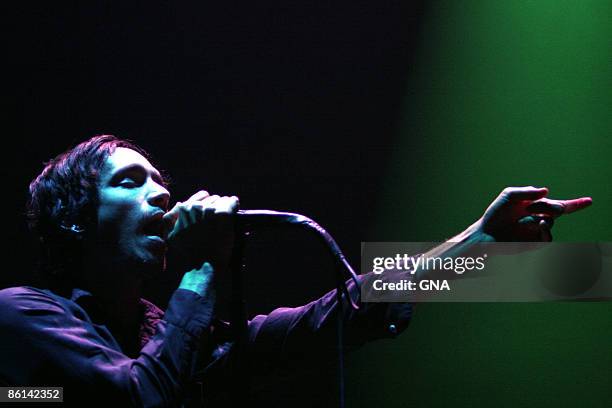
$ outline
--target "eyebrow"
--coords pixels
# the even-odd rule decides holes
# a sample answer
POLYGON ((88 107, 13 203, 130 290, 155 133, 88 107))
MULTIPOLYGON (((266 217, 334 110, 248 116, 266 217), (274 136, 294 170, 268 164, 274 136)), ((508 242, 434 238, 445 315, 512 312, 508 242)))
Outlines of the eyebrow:
POLYGON ((144 166, 140 164, 134 163, 135 164, 128 165, 124 167, 117 169, 112 176, 111 179, 115 179, 119 175, 129 172, 134 171, 142 171, 146 173, 151 175, 152 179, 159 184, 166 187, 166 182, 164 178, 157 169, 153 168, 152 172, 148 170, 144 166))

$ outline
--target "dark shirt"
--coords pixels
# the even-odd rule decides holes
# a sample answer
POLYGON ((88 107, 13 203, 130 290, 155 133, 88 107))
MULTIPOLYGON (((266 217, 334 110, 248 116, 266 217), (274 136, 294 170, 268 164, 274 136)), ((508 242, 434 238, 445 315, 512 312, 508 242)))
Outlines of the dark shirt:
MULTIPOLYGON (((149 302, 141 300, 143 310, 139 338, 142 348, 138 355, 129 356, 106 326, 96 319, 95 300, 89 293, 76 288, 69 299, 49 291, 30 287, 16 287, 0 291, 0 382, 12 386, 63 386, 65 403, 103 402, 137 406, 179 406, 186 401, 194 402, 193 389, 202 394, 205 407, 227 402, 233 392, 227 368, 232 358, 233 344, 230 340, 228 323, 213 319, 211 302, 189 290, 179 289, 174 292, 165 313, 149 302)), ((266 315, 259 315, 249 321, 247 345, 248 365, 254 393, 274 392, 278 396, 287 373, 305 371, 333 361, 338 304, 334 290, 317 300, 298 308, 279 308, 266 315)), ((374 339, 397 336, 407 325, 413 308, 408 304, 364 304, 360 311, 344 307, 345 341, 349 349, 374 339)), ((349 281, 349 292, 356 296, 355 286, 349 281)))

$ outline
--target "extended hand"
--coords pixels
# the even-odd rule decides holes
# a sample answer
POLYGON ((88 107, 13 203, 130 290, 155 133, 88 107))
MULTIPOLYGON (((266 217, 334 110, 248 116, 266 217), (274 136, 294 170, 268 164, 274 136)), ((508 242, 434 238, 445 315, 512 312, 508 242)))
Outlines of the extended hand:
POLYGON ((509 187, 503 190, 487 209, 477 224, 481 232, 491 240, 503 242, 522 241, 552 241, 551 229, 555 218, 565 214, 569 214, 587 207, 592 204, 592 199, 588 197, 566 200, 554 200, 545 198, 548 193, 548 188, 531 187, 509 187))

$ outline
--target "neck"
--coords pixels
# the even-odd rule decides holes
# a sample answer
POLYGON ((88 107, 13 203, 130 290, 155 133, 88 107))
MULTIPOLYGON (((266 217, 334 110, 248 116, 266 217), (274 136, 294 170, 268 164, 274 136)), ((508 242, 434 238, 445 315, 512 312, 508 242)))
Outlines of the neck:
POLYGON ((141 296, 141 287, 142 283, 140 279, 136 278, 124 277, 113 284, 97 291, 96 294, 104 310, 109 316, 113 320, 123 326, 131 325, 134 321, 138 320, 140 311, 139 300, 141 296))
POLYGON ((122 268, 115 265, 106 267, 98 266, 84 274, 84 287, 92 293, 95 297, 105 315, 115 324, 122 328, 127 328, 132 326, 140 319, 140 308, 139 299, 141 298, 142 286, 142 278, 133 270, 128 267, 122 268))

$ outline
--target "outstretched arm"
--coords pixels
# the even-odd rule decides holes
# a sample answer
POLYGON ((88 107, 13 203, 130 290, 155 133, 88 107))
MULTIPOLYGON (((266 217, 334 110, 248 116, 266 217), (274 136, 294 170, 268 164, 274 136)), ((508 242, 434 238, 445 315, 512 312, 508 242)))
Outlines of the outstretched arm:
MULTIPOLYGON (((566 214, 572 213, 589 206, 592 201, 589 197, 566 200, 555 200, 546 198, 549 189, 531 187, 508 187, 497 196, 484 212, 483 216, 461 233, 425 254, 425 256, 453 257, 465 254, 474 244, 496 241, 548 241, 552 239, 551 230, 554 219, 566 214)), ((334 290, 321 298, 301 307, 295 308, 280 308, 265 316, 258 316, 252 320, 249 327, 252 343, 274 344, 273 350, 290 352, 301 349, 304 344, 314 344, 324 338, 324 333, 334 335, 337 304, 334 290)), ((407 304, 365 303, 361 311, 354 311, 347 307, 345 317, 348 324, 348 340, 355 344, 378 338, 395 335, 406 327, 411 313, 411 306, 407 304)), ((417 271, 417 279, 425 279, 427 271, 417 271)), ((361 282, 367 280, 371 275, 360 275, 361 282)), ((354 285, 349 281, 349 290, 356 292, 354 285)))
MULTIPOLYGON (((260 374, 269 372, 278 367, 303 367, 304 363, 315 364, 334 353, 338 304, 335 290, 306 305, 295 308, 279 308, 266 315, 256 316, 249 324, 249 344, 254 366, 260 374)), ((495 241, 548 241, 552 239, 550 232, 554 218, 571 213, 590 205, 591 198, 583 198, 572 200, 550 200, 545 198, 549 190, 532 187, 512 187, 502 191, 486 210, 481 218, 460 234, 428 252, 427 256, 459 256, 476 243, 495 241)), ((357 346, 371 340, 395 337, 407 327, 413 312, 413 303, 362 303, 362 310, 356 311, 345 306, 346 335, 345 340, 350 345, 357 346)), ((227 364, 227 358, 231 355, 229 342, 226 349, 218 354, 216 360, 201 373, 210 379, 220 378, 219 374, 227 364)), ((357 290, 352 281, 348 281, 349 291, 356 298, 357 290)), ((362 283, 372 278, 372 273, 358 276, 362 283)), ((404 271, 407 278, 410 271, 404 271)), ((417 275, 419 279, 426 277, 417 275)))

